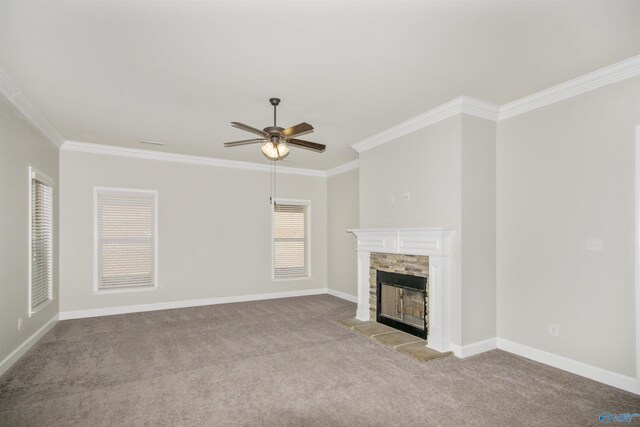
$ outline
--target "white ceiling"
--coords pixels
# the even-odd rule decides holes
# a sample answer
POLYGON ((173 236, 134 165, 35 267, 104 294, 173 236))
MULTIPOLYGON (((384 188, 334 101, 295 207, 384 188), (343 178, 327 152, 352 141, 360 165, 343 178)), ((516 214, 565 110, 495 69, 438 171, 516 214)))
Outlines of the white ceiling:
POLYGON ((264 163, 258 144, 224 149, 223 141, 252 138, 250 134, 231 128, 229 121, 239 121, 262 129, 273 121, 268 97, 282 97, 278 124, 285 127, 307 120, 317 131, 303 138, 327 144, 327 152, 320 154, 294 148, 284 165, 327 170, 358 157, 349 145, 463 94, 500 105, 640 53, 640 1, 502 2, 275 2, 29 1, 0 1, 0 65, 65 139, 264 163), (157 148, 139 144, 140 140, 163 141, 167 145, 157 148))

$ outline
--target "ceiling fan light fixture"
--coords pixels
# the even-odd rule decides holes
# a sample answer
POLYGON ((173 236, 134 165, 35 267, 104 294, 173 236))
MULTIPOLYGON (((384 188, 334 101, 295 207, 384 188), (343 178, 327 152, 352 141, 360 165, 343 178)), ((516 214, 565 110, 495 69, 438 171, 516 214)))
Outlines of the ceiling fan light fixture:
POLYGON ((279 160, 285 158, 289 153, 289 149, 286 144, 278 142, 268 141, 262 147, 262 151, 265 156, 272 160, 279 160))
POLYGON ((301 147, 318 152, 325 152, 326 145, 294 138, 295 136, 305 134, 313 131, 315 129, 309 123, 303 122, 285 129, 281 127, 277 126, 276 115, 276 109, 280 102, 279 98, 271 98, 269 101, 273 107, 274 120, 272 126, 267 127, 262 130, 244 124, 239 122, 231 122, 233 127, 253 134, 259 136, 259 138, 228 142, 223 143, 225 147, 234 147, 248 144, 263 143, 261 150, 265 156, 271 160, 280 160, 286 157, 289 153, 289 146, 301 147))

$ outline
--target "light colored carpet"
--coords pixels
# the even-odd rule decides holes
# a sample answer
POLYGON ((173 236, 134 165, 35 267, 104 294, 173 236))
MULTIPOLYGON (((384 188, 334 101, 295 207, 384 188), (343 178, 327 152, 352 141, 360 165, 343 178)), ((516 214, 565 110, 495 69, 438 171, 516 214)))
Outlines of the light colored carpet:
POLYGON ((634 395, 497 350, 463 360, 451 356, 422 363, 339 325, 337 319, 353 316, 356 305, 327 295, 149 312, 60 322, 0 380, 0 426, 43 425, 374 425, 467 425, 544 426, 597 425, 599 413, 640 412, 640 399, 634 395))

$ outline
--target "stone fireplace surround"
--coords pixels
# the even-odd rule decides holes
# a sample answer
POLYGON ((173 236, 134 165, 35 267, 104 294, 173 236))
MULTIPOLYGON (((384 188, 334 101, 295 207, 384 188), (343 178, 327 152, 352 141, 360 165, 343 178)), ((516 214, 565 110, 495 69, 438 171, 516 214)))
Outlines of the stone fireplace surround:
POLYGON ((363 321, 375 320, 375 306, 370 306, 370 297, 371 257, 374 253, 374 265, 379 262, 379 258, 376 254, 396 254, 424 256, 428 257, 428 305, 429 327, 427 341, 427 347, 443 352, 452 350, 450 318, 450 303, 451 281, 450 264, 452 228, 438 227, 412 228, 358 229, 350 230, 357 238, 358 273, 357 278, 357 307, 356 318, 363 321), (374 309, 374 316, 371 315, 370 309, 374 309))
MULTIPOLYGON (((428 284, 428 269, 429 257, 425 256, 401 254, 391 254, 387 253, 371 252, 370 257, 369 292, 370 320, 376 320, 377 312, 376 312, 378 296, 377 293, 378 271, 402 274, 426 278, 428 284)), ((429 326, 428 315, 428 305, 425 304, 425 320, 427 331, 429 326)), ((428 286, 425 293, 425 301, 428 302, 428 286)))

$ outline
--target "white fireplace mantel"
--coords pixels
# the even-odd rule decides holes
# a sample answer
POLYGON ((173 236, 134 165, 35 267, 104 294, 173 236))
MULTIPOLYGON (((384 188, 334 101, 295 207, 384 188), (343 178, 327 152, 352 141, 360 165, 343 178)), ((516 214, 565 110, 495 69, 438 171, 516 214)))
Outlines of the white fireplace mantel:
POLYGON ((365 321, 370 320, 369 309, 369 291, 370 257, 371 252, 429 256, 429 279, 428 283, 429 305, 429 326, 427 344, 429 348, 442 352, 451 350, 451 288, 450 258, 451 252, 451 240, 455 229, 447 227, 425 227, 421 228, 397 228, 359 229, 347 230, 357 237, 358 268, 357 287, 357 307, 356 318, 365 321))

